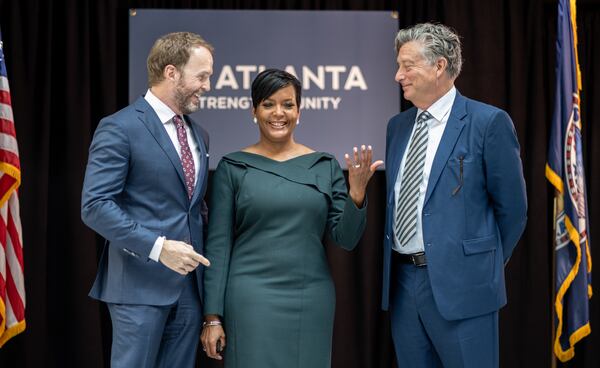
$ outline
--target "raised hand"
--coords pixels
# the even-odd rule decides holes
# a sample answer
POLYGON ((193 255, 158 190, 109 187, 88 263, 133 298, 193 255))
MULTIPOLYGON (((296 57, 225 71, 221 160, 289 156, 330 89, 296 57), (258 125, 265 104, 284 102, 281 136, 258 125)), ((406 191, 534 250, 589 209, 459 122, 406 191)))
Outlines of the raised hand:
POLYGON ((345 154, 345 158, 348 168, 349 173, 348 178, 350 188, 349 193, 353 201, 359 208, 362 207, 365 197, 367 184, 377 168, 383 164, 382 159, 372 163, 372 147, 370 146, 361 145, 360 155, 357 147, 353 147, 353 156, 351 160, 350 155, 345 154))

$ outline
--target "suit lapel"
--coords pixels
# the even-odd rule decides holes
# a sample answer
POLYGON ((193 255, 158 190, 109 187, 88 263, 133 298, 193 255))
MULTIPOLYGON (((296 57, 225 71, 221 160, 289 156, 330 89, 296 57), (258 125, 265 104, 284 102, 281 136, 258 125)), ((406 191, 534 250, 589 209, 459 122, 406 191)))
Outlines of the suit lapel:
POLYGON ((424 202, 424 206, 430 197, 432 192, 435 187, 443 169, 444 168, 451 153, 465 124, 463 120, 467 113, 466 110, 466 102, 465 98, 457 92, 450 116, 443 134, 433 161, 424 202))
POLYGON ((173 165, 179 177, 184 189, 185 189, 185 181, 181 161, 171 140, 157 115, 148 103, 147 103, 142 96, 136 102, 136 110, 141 113, 139 117, 165 153, 173 165))
POLYGON ((198 198, 200 193, 204 193, 204 188, 205 182, 204 177, 208 171, 208 154, 206 146, 201 134, 199 130, 200 129, 196 123, 186 116, 186 120, 189 122, 189 126, 191 127, 194 138, 197 143, 198 156, 200 161, 199 166, 199 171, 197 177, 191 202, 195 202, 198 198))
POLYGON ((393 199, 394 193, 393 187, 398 175, 400 165, 414 126, 417 109, 413 107, 413 111, 408 112, 405 117, 398 120, 391 135, 391 140, 389 145, 390 155, 388 158, 388 162, 390 162, 390 176, 388 176, 388 193, 389 197, 388 200, 393 199))

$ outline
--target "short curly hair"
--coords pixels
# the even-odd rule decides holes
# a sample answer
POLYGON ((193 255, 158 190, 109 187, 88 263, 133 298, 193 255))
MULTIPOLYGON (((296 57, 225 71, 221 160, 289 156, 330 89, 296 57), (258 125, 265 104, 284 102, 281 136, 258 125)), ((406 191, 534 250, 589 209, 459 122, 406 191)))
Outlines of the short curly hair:
POLYGON ((398 52, 403 45, 409 42, 414 41, 418 42, 424 47, 423 55, 432 66, 440 57, 444 57, 448 63, 446 71, 451 78, 455 79, 460 74, 463 62, 462 57, 461 42, 457 33, 449 27, 441 24, 427 23, 421 23, 408 28, 402 29, 396 34, 395 43, 396 52, 398 52))

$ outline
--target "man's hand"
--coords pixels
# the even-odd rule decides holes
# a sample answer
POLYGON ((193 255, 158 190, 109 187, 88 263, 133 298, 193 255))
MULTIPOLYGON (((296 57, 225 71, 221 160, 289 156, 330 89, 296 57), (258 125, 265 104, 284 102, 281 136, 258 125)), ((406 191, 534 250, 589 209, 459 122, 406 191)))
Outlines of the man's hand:
POLYGON ((192 246, 184 242, 171 240, 165 240, 159 257, 159 261, 172 270, 182 275, 185 275, 192 271, 201 263, 206 266, 210 266, 210 262, 203 256, 195 252, 192 246))

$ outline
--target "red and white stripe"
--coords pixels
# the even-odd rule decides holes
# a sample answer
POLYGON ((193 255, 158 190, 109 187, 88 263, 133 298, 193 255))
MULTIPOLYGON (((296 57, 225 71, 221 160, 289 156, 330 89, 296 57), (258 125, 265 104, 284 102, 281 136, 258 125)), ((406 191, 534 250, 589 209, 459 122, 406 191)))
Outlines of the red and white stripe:
POLYGON ((6 77, 0 75, 0 347, 9 339, 25 329, 25 295, 22 238, 22 230, 20 218, 19 201, 17 189, 20 184, 20 162, 12 110, 9 85, 6 77))

